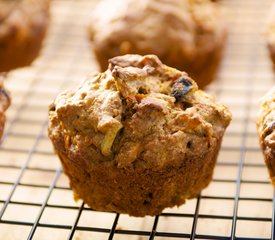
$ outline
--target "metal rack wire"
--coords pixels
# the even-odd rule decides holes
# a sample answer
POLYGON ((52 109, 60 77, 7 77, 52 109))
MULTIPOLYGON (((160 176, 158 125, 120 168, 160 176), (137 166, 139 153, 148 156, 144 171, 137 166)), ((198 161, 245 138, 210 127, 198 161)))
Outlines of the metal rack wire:
POLYGON ((128 239, 132 240, 155 239, 249 239, 260 240, 275 239, 275 198, 259 148, 255 126, 255 116, 258 110, 258 100, 273 83, 274 77, 262 34, 266 17, 272 1, 244 0, 224 0, 220 3, 227 13, 230 30, 225 57, 217 80, 207 90, 217 96, 219 100, 229 105, 233 113, 234 119, 225 136, 212 183, 201 194, 197 199, 192 199, 179 208, 167 209, 158 217, 135 218, 114 213, 106 213, 93 211, 81 202, 74 202, 71 191, 47 136, 47 107, 60 90, 72 88, 88 74, 97 68, 90 49, 86 34, 86 27, 93 7, 96 1, 84 0, 53 0, 52 9, 52 25, 41 56, 32 67, 10 72, 5 83, 12 93, 13 104, 8 112, 8 120, 3 140, 0 149, 0 239, 63 239, 128 239))

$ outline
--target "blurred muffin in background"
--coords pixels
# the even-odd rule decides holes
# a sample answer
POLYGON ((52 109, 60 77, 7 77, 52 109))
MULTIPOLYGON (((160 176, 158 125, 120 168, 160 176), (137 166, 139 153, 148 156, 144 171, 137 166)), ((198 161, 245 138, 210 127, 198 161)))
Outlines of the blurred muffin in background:
POLYGON ((38 56, 49 22, 49 8, 50 0, 0 0, 0 72, 7 72, 13 69, 30 65, 34 59, 38 56))
POLYGON ((49 136, 62 163, 65 172, 68 176, 76 199, 82 198, 91 208, 102 211, 114 211, 135 216, 156 215, 161 213, 164 208, 182 205, 186 199, 195 197, 210 183, 224 133, 231 120, 231 114, 226 106, 215 103, 214 98, 198 89, 197 84, 185 73, 169 67, 161 63, 155 55, 142 56, 138 55, 126 55, 110 59, 109 70, 89 78, 77 89, 60 93, 49 109, 49 136))
POLYGON ((6 118, 5 116, 5 112, 9 106, 10 104, 10 98, 8 93, 5 89, 0 75, 0 139, 1 139, 4 129, 5 122, 6 118))
POLYGON ((181 70, 187 70, 191 77, 195 79, 200 87, 204 87, 208 84, 215 78, 223 53, 227 32, 220 13, 219 6, 209 0, 147 0, 143 1, 129 0, 111 1, 113 0, 102 0, 95 9, 92 22, 89 28, 90 37, 93 43, 93 49, 95 53, 102 70, 106 69, 108 65, 108 59, 120 55, 131 53, 135 53, 143 55, 148 54, 155 54, 166 64, 181 70))

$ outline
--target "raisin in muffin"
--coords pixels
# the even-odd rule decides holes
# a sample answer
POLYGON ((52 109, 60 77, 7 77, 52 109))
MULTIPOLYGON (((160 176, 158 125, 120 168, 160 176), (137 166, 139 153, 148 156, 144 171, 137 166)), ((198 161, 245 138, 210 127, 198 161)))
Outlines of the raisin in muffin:
POLYGON ((162 64, 156 56, 125 55, 111 59, 108 70, 95 76, 88 78, 78 89, 60 94, 49 108, 49 136, 68 176, 76 197, 82 199, 93 209, 105 211, 115 211, 121 213, 127 213, 134 216, 140 216, 160 214, 164 208, 183 204, 186 199, 196 197, 210 182, 224 132, 231 119, 231 114, 224 105, 214 103, 213 98, 198 89, 197 84, 185 73, 162 64))
POLYGON ((257 121, 257 128, 259 137, 259 141, 261 146, 270 177, 273 185, 275 185, 275 87, 273 87, 261 100, 261 106, 257 121))
POLYGON ((49 21, 49 4, 50 0, 0 0, 0 68, 0 72, 6 72, 16 68, 27 66, 38 56, 43 40, 45 36, 49 21))
POLYGON ((3 82, 0 74, 0 139, 1 139, 4 129, 6 119, 5 115, 5 111, 6 111, 10 104, 10 99, 9 95, 5 89, 4 86, 3 82))
POLYGON ((224 23, 217 4, 207 0, 148 0, 144 1, 128 0, 115 1, 111 0, 102 0, 95 10, 89 30, 94 52, 103 71, 108 67, 108 59, 120 55, 132 53, 144 55, 147 54, 154 54, 158 56, 164 64, 188 72, 191 77, 195 79, 200 88, 204 87, 212 81, 215 77, 222 57, 227 35, 226 27, 224 23))

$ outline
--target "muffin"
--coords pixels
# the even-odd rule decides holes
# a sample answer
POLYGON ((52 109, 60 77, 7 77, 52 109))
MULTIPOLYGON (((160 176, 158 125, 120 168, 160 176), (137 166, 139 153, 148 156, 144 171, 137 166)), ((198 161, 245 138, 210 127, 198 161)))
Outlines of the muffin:
POLYGON ((5 114, 5 112, 9 106, 10 104, 10 98, 7 92, 4 87, 2 80, 0 75, 0 140, 3 134, 6 119, 5 114))
POLYGON ((64 92, 58 96, 49 108, 49 136, 67 174, 76 199, 81 198, 93 209, 104 211, 113 211, 135 216, 156 215, 161 213, 164 208, 182 205, 187 199, 196 197, 210 182, 224 132, 231 119, 231 115, 226 106, 214 102, 213 98, 202 91, 198 90, 197 84, 185 73, 162 64, 156 56, 125 55, 109 60, 109 66, 107 71, 90 77, 76 90, 64 92))
POLYGON ((261 105, 257 120, 257 128, 259 137, 259 141, 261 146, 265 161, 272 183, 275 187, 275 87, 273 87, 261 100, 261 105))
POLYGON ((45 36, 49 21, 49 0, 0 0, 0 68, 0 72, 7 72, 16 68, 23 67, 31 64, 34 59, 38 56, 43 40, 45 36))
POLYGON ((148 0, 144 1, 128 0, 115 1, 109 0, 102 0, 95 9, 92 21, 89 28, 89 32, 92 43, 93 50, 100 65, 102 70, 106 69, 108 65, 108 59, 121 55, 131 53, 144 55, 147 54, 154 54, 158 56, 164 64, 188 72, 191 77, 195 79, 201 89, 215 79, 218 68, 221 61, 227 35, 226 27, 223 22, 221 14, 217 5, 209 0, 148 0))

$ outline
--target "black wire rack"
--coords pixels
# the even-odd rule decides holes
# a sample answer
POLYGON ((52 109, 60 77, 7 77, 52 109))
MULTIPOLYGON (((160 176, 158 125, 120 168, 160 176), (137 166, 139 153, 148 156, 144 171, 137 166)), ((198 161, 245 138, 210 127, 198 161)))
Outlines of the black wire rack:
POLYGON ((61 90, 69 89, 75 86, 97 67, 88 42, 86 28, 96 1, 88 0, 52 0, 52 24, 40 58, 31 67, 9 73, 5 83, 12 93, 13 102, 8 112, 8 120, 0 150, 0 240, 13 239, 57 239, 72 239, 76 240, 89 239, 117 239, 121 240, 166 239, 206 239, 273 240, 275 235, 274 208, 275 198, 258 144, 254 120, 258 110, 258 100, 273 84, 274 77, 264 38, 265 21, 271 6, 272 0, 259 1, 255 0, 225 0, 219 1, 228 18, 229 34, 225 56, 218 78, 207 90, 230 107, 234 118, 224 138, 212 183, 195 199, 190 200, 179 208, 166 209, 160 216, 153 217, 137 218, 119 214, 93 211, 82 202, 74 202, 72 193, 60 166, 58 158, 54 155, 51 144, 47 137, 47 106, 61 90))

